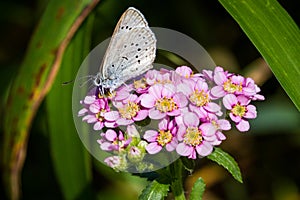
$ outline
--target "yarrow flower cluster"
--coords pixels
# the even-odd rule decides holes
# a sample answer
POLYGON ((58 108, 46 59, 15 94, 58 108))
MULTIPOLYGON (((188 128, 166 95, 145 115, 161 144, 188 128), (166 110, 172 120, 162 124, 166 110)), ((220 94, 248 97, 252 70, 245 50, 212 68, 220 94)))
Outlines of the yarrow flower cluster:
POLYGON ((94 130, 99 131, 100 135, 98 142, 101 149, 114 154, 104 159, 105 163, 116 170, 125 170, 134 166, 140 170, 151 169, 152 164, 144 162, 145 156, 155 155, 162 151, 169 152, 175 152, 180 156, 185 156, 191 159, 207 156, 213 151, 213 147, 220 144, 226 137, 223 132, 231 129, 230 120, 240 132, 248 131, 250 127, 248 120, 256 118, 257 114, 255 106, 250 103, 256 100, 264 100, 263 96, 259 94, 260 89, 252 79, 224 71, 223 67, 216 67, 214 71, 204 70, 200 73, 194 74, 191 68, 184 65, 173 70, 150 70, 141 78, 128 85, 122 86, 108 97, 101 96, 99 92, 85 97, 81 102, 83 107, 77 115, 84 117, 81 119, 92 125, 94 130), (143 131, 143 122, 150 120, 157 122, 157 126, 143 131))

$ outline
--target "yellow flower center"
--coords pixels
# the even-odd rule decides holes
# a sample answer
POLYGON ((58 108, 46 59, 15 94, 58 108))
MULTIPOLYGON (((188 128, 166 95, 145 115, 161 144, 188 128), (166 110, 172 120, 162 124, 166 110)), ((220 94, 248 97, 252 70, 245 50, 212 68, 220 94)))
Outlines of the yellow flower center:
POLYGON ((169 112, 177 109, 177 106, 173 99, 174 98, 170 98, 164 97, 162 98, 157 100, 155 105, 158 110, 164 113, 167 112, 169 112))
POLYGON ((101 123, 104 119, 105 118, 101 115, 107 111, 105 109, 101 109, 100 112, 96 113, 95 116, 101 123))
POLYGON ((126 140, 121 140, 117 139, 113 141, 112 144, 114 145, 118 145, 119 147, 118 151, 124 151, 125 150, 125 146, 126 140))
POLYGON ((239 104, 236 104, 232 109, 231 111, 234 115, 242 117, 245 115, 246 111, 247 111, 246 106, 243 106, 239 104))
POLYGON ((210 98, 209 100, 209 95, 205 92, 202 90, 201 91, 195 90, 191 95, 189 98, 191 102, 198 106, 199 107, 206 105, 209 102, 210 98))
POLYGON ((159 130, 159 133, 156 139, 159 145, 164 146, 169 143, 170 143, 173 137, 171 133, 170 134, 170 130, 166 131, 162 130, 159 130))
POLYGON ((120 108, 119 107, 119 112, 122 118, 128 119, 132 119, 132 117, 136 116, 137 113, 140 109, 138 105, 136 103, 132 102, 129 101, 124 107, 120 108))
POLYGON ((212 120, 211 123, 216 129, 219 129, 220 128, 218 124, 215 120, 212 120))
POLYGON ((196 127, 188 127, 184 136, 184 143, 188 144, 189 145, 195 146, 199 145, 202 141, 203 140, 202 136, 202 132, 196 127))
POLYGON ((183 77, 188 78, 189 78, 193 77, 194 73, 193 75, 193 71, 191 74, 187 74, 183 77))
POLYGON ((147 86, 146 79, 144 78, 141 79, 136 81, 135 80, 133 84, 135 88, 136 89, 140 89, 138 88, 145 89, 147 86))
POLYGON ((154 84, 163 84, 161 85, 172 83, 170 80, 166 79, 164 80, 156 80, 154 84))
POLYGON ((240 82, 240 84, 236 84, 232 83, 230 79, 227 80, 227 81, 223 83, 223 89, 227 92, 229 93, 233 93, 237 91, 240 92, 242 92, 242 86, 240 82))
POLYGON ((107 93, 103 95, 102 96, 99 92, 98 97, 99 98, 101 99, 102 98, 109 97, 107 98, 112 98, 116 96, 116 91, 113 91, 111 94, 108 90, 107 93))

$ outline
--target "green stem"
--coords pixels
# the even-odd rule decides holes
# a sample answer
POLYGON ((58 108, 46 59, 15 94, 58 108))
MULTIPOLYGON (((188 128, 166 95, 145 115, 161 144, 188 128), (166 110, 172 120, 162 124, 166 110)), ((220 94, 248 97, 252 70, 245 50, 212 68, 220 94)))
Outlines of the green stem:
POLYGON ((170 171, 172 178, 171 188, 174 196, 175 198, 175 200, 186 200, 184 193, 183 182, 182 171, 183 173, 183 168, 182 164, 181 159, 177 159, 170 167, 170 171))

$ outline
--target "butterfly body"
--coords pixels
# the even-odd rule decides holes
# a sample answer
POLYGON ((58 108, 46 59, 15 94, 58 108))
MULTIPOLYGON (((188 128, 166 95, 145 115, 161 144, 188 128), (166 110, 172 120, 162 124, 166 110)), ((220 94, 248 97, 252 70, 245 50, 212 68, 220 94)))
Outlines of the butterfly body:
POLYGON ((156 39, 154 34, 149 27, 143 15, 137 9, 130 7, 122 15, 115 29, 105 54, 98 73, 94 78, 94 84, 98 87, 101 94, 103 95, 107 89, 111 93, 127 81, 140 75, 152 68, 152 64, 155 58, 156 48, 156 39))

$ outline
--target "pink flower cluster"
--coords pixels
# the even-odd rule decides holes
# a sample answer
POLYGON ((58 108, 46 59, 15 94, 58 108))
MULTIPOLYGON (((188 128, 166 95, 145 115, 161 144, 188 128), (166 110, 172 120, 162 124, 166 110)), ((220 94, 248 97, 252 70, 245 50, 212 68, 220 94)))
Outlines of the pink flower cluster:
POLYGON ((128 166, 123 162, 121 167, 120 160, 127 158, 135 158, 136 161, 140 161, 146 153, 151 155, 159 153, 163 149, 169 152, 175 151, 181 156, 185 156, 191 159, 207 156, 213 151, 213 147, 220 144, 226 138, 222 131, 231 129, 230 120, 234 123, 237 129, 242 132, 248 131, 250 127, 248 120, 256 118, 256 107, 249 103, 256 100, 264 100, 263 96, 257 93, 261 91, 251 78, 246 78, 229 72, 220 67, 216 67, 214 71, 204 70, 200 73, 194 74, 190 67, 182 66, 172 70, 161 69, 160 71, 154 70, 150 70, 140 79, 135 81, 129 85, 122 86, 107 97, 100 96, 99 93, 88 96, 81 102, 84 108, 79 111, 79 116, 83 116, 83 121, 93 124, 93 129, 102 132, 101 137, 98 141, 102 150, 114 152, 123 154, 120 158, 115 156, 107 158, 107 164, 115 168, 120 168, 128 166), (138 132, 135 124, 149 118, 157 121, 158 126, 152 129, 138 132), (119 127, 127 127, 125 131, 120 130, 119 127), (227 120, 224 116, 230 116, 227 120))

